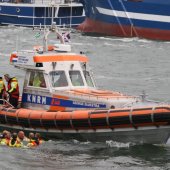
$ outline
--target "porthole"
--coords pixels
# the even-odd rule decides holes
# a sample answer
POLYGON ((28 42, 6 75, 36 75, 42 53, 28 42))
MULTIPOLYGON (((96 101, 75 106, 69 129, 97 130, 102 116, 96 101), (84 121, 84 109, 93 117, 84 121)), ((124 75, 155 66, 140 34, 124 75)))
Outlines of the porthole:
POLYGON ((20 13, 18 12, 20 12, 20 8, 16 8, 16 12, 20 13))

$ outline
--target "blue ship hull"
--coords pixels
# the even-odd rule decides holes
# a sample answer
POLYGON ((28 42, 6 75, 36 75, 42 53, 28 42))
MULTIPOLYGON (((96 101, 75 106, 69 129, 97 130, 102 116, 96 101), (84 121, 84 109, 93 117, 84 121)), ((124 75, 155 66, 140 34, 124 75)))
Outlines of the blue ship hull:
POLYGON ((102 34, 118 36, 129 37, 136 37, 153 39, 162 40, 170 40, 170 0, 113 0, 81 0, 84 6, 86 16, 86 20, 79 26, 79 29, 85 32, 102 33, 102 34))
POLYGON ((81 4, 75 3, 71 5, 67 4, 57 4, 52 7, 51 5, 39 4, 35 4, 25 3, 21 4, 9 3, 0 3, 0 24, 3 25, 8 25, 10 24, 20 26, 36 27, 37 26, 51 25, 53 21, 54 22, 59 26, 64 27, 75 27, 77 26, 84 21, 85 18, 83 10, 83 6, 81 4))

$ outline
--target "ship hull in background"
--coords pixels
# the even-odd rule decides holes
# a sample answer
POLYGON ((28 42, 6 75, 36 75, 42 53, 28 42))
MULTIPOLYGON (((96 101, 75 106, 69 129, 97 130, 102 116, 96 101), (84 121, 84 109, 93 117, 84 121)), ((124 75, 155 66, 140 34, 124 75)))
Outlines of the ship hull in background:
POLYGON ((151 39, 156 40, 170 40, 170 9, 169 11, 170 4, 170 0, 166 1, 154 0, 156 1, 150 0, 144 0, 142 1, 136 0, 81 0, 84 6, 86 17, 85 21, 79 25, 78 29, 86 33, 97 33, 107 35, 123 37, 135 37, 151 39))
POLYGON ((76 27, 81 23, 84 21, 85 17, 84 13, 83 6, 81 3, 73 2, 68 3, 60 2, 54 4, 46 3, 43 0, 38 3, 37 1, 33 2, 29 0, 25 2, 15 3, 13 3, 9 0, 9 2, 2 2, 2 0, 0 0, 0 24, 3 25, 11 25, 29 27, 50 26, 51 26, 51 24, 55 22, 58 27, 76 27))

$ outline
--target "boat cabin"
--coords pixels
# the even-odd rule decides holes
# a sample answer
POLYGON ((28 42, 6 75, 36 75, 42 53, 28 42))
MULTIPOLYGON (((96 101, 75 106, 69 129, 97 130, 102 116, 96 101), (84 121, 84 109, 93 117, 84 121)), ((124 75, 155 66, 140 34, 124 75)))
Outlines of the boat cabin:
MULTIPOLYGON (((24 88, 36 88, 41 89, 39 88, 48 89, 49 91, 53 90, 72 89, 79 87, 80 88, 94 88, 95 84, 91 74, 89 70, 87 70, 87 63, 88 59, 86 56, 79 54, 69 53, 63 52, 65 51, 59 52, 61 49, 60 45, 57 45, 57 48, 54 45, 54 52, 50 52, 44 53, 40 52, 33 52, 33 61, 34 59, 32 66, 29 68, 27 64, 25 64, 21 63, 25 60, 24 51, 20 53, 18 53, 18 60, 16 64, 14 64, 18 67, 23 68, 26 70, 26 75, 25 79, 24 88), (56 51, 55 48, 58 49, 56 51), (23 55, 24 57, 23 61, 23 55)), ((67 45, 62 45, 62 51, 64 47, 71 48, 67 45)), ((28 58, 27 61, 29 61, 28 58)))
POLYGON ((87 89, 91 90, 96 88, 94 80, 91 73, 90 74, 89 68, 87 63, 89 59, 84 55, 80 54, 70 53, 71 49, 70 45, 64 44, 57 44, 53 46, 48 46, 47 52, 43 52, 43 50, 41 46, 36 47, 31 51, 21 51, 12 54, 10 60, 12 64, 16 67, 20 69, 24 69, 26 71, 23 90, 22 99, 22 107, 29 108, 36 107, 38 110, 40 103, 43 109, 49 109, 49 105, 51 105, 51 101, 54 95, 61 95, 64 97, 69 98, 69 92, 72 96, 71 91, 78 89, 87 89))

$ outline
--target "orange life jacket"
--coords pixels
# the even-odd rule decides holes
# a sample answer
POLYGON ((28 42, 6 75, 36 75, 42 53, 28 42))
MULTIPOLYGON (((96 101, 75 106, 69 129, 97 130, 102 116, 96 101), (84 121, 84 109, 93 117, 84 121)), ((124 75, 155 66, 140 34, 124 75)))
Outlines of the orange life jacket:
POLYGON ((30 140, 27 146, 32 147, 33 147, 37 146, 37 144, 35 140, 31 139, 30 140))

